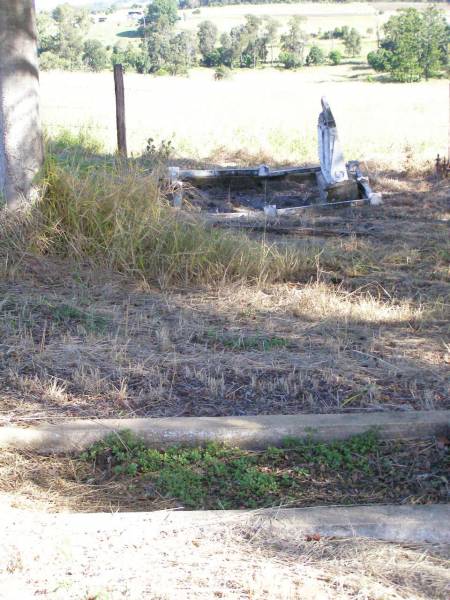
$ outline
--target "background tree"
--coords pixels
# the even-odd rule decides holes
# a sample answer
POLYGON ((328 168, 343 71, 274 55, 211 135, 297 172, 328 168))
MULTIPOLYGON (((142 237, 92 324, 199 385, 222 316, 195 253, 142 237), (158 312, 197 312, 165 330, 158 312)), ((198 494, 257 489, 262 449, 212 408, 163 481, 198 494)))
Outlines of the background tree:
POLYGON ((109 55, 105 47, 101 43, 100 41, 93 39, 89 39, 84 42, 84 46, 82 58, 83 64, 90 70, 96 72, 104 70, 111 64, 109 55))
POLYGON ((230 32, 230 38, 231 44, 230 49, 231 67, 238 66, 243 66, 244 62, 243 55, 246 44, 246 39, 243 26, 242 25, 233 27, 230 32))
POLYGON ((421 37, 422 21, 420 13, 414 9, 401 10, 401 14, 391 17, 384 27, 385 38, 381 44, 382 48, 390 52, 389 61, 389 69, 394 79, 398 81, 411 82, 421 80, 424 70, 421 64, 421 37))
POLYGON ((172 28, 165 17, 152 25, 148 33, 148 38, 147 47, 149 68, 150 72, 154 72, 166 67, 170 61, 173 50, 171 46, 172 28))
POLYGON ((171 38, 169 45, 169 55, 165 66, 171 75, 179 75, 186 74, 189 68, 195 65, 197 49, 196 40, 194 36, 191 32, 182 31, 171 38))
POLYGON ((380 41, 380 47, 378 51, 369 53, 367 59, 369 63, 375 70, 389 72, 393 80, 401 82, 411 82, 418 81, 423 77, 429 78, 438 75, 448 66, 448 46, 450 39, 449 29, 444 14, 435 7, 431 6, 421 13, 414 8, 404 9, 389 19, 383 28, 385 37, 380 41))
POLYGON ((353 57, 358 56, 361 52, 362 43, 361 36, 355 28, 352 28, 346 32, 343 39, 346 52, 353 57))
POLYGON ((148 20, 150 24, 158 23, 164 16, 172 27, 178 19, 178 4, 177 0, 153 0, 153 2, 149 5, 148 10, 148 20))
POLYGON ((243 41, 243 51, 242 55, 241 66, 246 66, 255 68, 260 61, 265 59, 267 55, 267 51, 264 45, 263 39, 260 35, 260 28, 262 24, 262 19, 258 16, 249 14, 245 16, 246 21, 244 25, 241 29, 241 34, 243 41))
POLYGON ((308 37, 306 32, 302 30, 301 26, 305 19, 299 16, 295 16, 290 19, 288 32, 281 36, 281 46, 280 61, 284 64, 285 68, 294 68, 304 65, 304 60, 305 47, 308 37))
POLYGON ((345 38, 348 34, 349 30, 349 26, 343 26, 339 27, 339 26, 334 28, 334 30, 330 30, 326 31, 319 36, 323 39, 341 39, 345 38))
POLYGON ((438 75, 442 68, 448 66, 448 52, 450 33, 450 27, 448 27, 443 13, 434 6, 429 6, 422 14, 421 41, 421 63, 423 70, 425 79, 438 75))
POLYGON ((67 69, 74 70, 82 67, 82 58, 84 46, 84 42, 90 26, 90 20, 88 11, 83 8, 77 8, 67 4, 63 4, 54 9, 52 15, 56 24, 57 32, 55 36, 55 42, 54 51, 58 56, 67 69))
POLYGON ((277 35, 280 24, 277 20, 267 15, 264 19, 264 30, 262 35, 261 44, 264 52, 266 56, 270 53, 270 61, 273 65, 274 57, 274 48, 276 47, 278 39, 277 40, 277 35))
POLYGON ((203 63, 207 66, 214 66, 217 62, 217 53, 213 55, 216 51, 216 47, 218 36, 218 30, 216 25, 210 21, 204 21, 199 24, 197 33, 199 50, 202 57, 203 63))
POLYGON ((55 21, 49 12, 43 11, 37 14, 36 19, 38 42, 38 49, 39 53, 51 51, 49 52, 55 51, 56 45, 56 39, 57 30, 55 21))
POLYGON ((229 68, 233 67, 234 52, 233 49, 233 42, 231 37, 229 33, 225 32, 220 36, 220 45, 218 49, 219 57, 219 63, 217 64, 223 65, 229 68))

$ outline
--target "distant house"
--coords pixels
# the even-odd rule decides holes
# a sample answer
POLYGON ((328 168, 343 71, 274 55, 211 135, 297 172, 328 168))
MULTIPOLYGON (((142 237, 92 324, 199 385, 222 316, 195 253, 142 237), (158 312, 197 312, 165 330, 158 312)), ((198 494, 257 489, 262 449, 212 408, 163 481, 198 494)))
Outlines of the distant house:
POLYGON ((143 15, 143 11, 128 11, 128 18, 133 19, 137 18, 141 18, 143 15))
POLYGON ((107 21, 107 16, 103 15, 99 15, 98 17, 97 15, 97 21, 98 23, 102 23, 107 21))

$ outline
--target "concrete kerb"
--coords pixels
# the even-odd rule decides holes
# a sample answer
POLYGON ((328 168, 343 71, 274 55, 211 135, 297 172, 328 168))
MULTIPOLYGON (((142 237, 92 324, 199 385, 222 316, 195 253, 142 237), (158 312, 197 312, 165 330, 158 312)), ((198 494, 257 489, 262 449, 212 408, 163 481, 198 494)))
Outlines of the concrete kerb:
POLYGON ((12 509, 3 513, 9 515, 5 525, 19 534, 27 535, 31 522, 35 529, 38 524, 45 528, 46 534, 59 528, 66 535, 88 535, 93 531, 107 531, 109 536, 120 535, 125 529, 130 537, 134 531, 149 540, 161 531, 211 527, 236 527, 242 529, 269 529, 274 538, 285 535, 302 541, 309 535, 318 534, 322 537, 355 538, 375 539, 399 543, 419 543, 450 544, 450 529, 442 525, 450 521, 450 505, 426 505, 406 506, 378 505, 344 507, 337 506, 289 509, 265 509, 256 511, 160 511, 149 513, 134 513, 46 514, 12 509))
MULTIPOLYGON (((383 439, 425 439, 447 432, 450 425, 450 411, 419 411, 406 413, 334 414, 243 417, 79 420, 52 425, 48 424, 29 428, 10 426, 0 428, 0 448, 11 448, 47 453, 80 451, 109 433, 127 429, 144 438, 150 446, 165 447, 175 444, 201 444, 207 441, 219 441, 247 448, 260 448, 281 443, 285 436, 305 437, 309 436, 326 441, 341 439, 376 428, 383 439)), ((110 535, 123 530, 153 533, 158 529, 202 527, 216 525, 244 527, 270 527, 274 534, 294 536, 298 539, 315 533, 323 537, 366 538, 401 543, 423 543, 450 544, 450 529, 442 525, 450 521, 450 505, 399 506, 377 505, 371 506, 294 508, 265 509, 256 511, 159 511, 152 513, 43 514, 12 509, 0 510, 15 530, 25 528, 28 518, 41 523, 48 530, 64 527, 64 531, 84 532, 87 536, 93 530, 104 529, 110 535)))
POLYGON ((128 430, 143 438, 149 446, 163 448, 173 445, 199 445, 212 441, 250 449, 258 449, 273 445, 280 445, 285 437, 304 438, 308 436, 321 441, 329 441, 342 439, 376 429, 382 439, 425 439, 448 432, 450 425, 450 410, 419 411, 376 413, 275 415, 236 417, 200 417, 76 420, 30 427, 8 426, 0 427, 0 448, 34 451, 40 453, 56 453, 79 452, 110 433, 128 430))

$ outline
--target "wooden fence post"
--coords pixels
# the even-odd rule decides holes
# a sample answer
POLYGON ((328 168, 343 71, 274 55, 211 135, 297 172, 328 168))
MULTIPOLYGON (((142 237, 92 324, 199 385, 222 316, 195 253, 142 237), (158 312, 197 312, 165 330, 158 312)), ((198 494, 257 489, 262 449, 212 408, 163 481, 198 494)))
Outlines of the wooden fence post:
POLYGON ((114 64, 114 80, 115 88, 116 110, 117 140, 119 154, 127 158, 126 124, 125 121, 125 103, 124 92, 123 69, 121 64, 114 64))

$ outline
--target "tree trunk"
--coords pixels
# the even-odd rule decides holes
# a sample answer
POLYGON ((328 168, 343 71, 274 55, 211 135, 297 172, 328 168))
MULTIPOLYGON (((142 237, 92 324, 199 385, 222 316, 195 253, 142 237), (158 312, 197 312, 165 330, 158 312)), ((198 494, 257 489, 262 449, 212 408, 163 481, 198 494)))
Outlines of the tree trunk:
POLYGON ((37 42, 34 0, 0 0, 0 194, 6 201, 8 207, 14 209, 29 199, 34 177, 41 167, 43 160, 43 151, 42 134, 39 113, 39 79, 37 55, 37 42))

